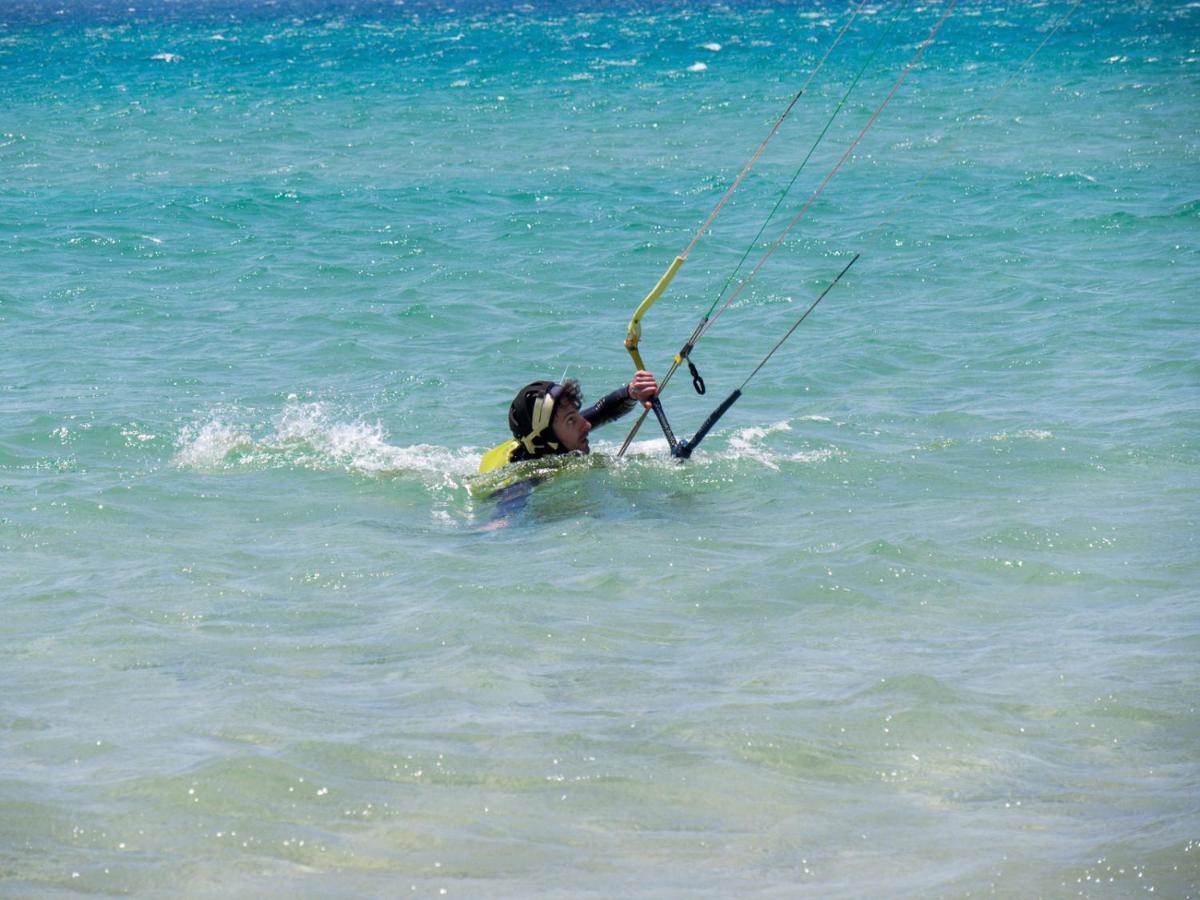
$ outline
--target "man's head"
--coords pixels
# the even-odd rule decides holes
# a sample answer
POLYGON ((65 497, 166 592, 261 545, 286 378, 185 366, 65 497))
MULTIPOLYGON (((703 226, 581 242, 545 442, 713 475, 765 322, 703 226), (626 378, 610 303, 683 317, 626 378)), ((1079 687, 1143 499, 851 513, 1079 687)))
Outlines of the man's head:
POLYGON ((579 451, 586 454, 590 452, 588 433, 591 429, 591 423, 581 415, 579 403, 564 393, 555 408, 552 424, 552 431, 557 441, 566 452, 579 451))
POLYGON ((586 432, 591 428, 579 414, 582 396, 578 380, 568 379, 561 384, 545 381, 539 381, 528 384, 519 391, 510 406, 509 423, 512 434, 523 446, 527 454, 534 457, 564 453, 579 449, 587 452, 586 432))

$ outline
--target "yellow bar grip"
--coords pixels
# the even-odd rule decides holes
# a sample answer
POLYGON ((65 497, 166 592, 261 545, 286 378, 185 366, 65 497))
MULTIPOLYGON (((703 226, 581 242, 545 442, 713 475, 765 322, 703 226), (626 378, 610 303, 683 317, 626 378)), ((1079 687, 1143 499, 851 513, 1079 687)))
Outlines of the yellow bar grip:
POLYGON ((685 260, 684 256, 677 256, 672 262, 653 288, 640 303, 630 321, 626 337, 624 343, 639 371, 645 368, 638 347, 641 335, 641 320, 652 304, 656 302, 669 285, 685 260))

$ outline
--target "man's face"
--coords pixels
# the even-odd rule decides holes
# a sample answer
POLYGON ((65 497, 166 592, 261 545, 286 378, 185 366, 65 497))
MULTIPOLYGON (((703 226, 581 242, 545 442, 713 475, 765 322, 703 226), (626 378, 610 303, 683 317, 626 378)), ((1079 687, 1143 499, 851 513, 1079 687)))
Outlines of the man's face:
POLYGON ((591 428, 590 423, 580 415, 579 409, 572 404, 564 402, 555 409, 552 427, 556 440, 568 451, 580 450, 584 453, 589 453, 590 449, 587 436, 591 428))

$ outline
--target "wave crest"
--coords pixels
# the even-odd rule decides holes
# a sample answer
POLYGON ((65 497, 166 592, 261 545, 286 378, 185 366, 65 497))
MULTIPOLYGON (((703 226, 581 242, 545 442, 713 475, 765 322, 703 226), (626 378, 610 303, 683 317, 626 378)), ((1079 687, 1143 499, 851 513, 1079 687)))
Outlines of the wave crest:
POLYGON ((241 410, 222 410, 211 412, 207 419, 180 429, 174 463, 185 468, 216 470, 247 468, 293 467, 346 471, 374 475, 414 473, 431 482, 455 484, 459 478, 473 473, 478 463, 478 453, 468 448, 456 450, 429 444, 399 446, 389 443, 382 423, 341 417, 328 403, 290 401, 267 425, 241 421, 251 414, 241 410))
MULTIPOLYGON (((832 447, 798 450, 786 446, 778 439, 772 440, 772 436, 792 432, 790 421, 782 420, 771 424, 738 428, 728 432, 724 448, 720 444, 720 432, 714 431, 712 435, 689 460, 690 464, 702 466, 731 461, 755 463, 770 469, 778 470, 783 462, 810 464, 825 462, 845 456, 844 451, 832 447)), ((667 443, 662 437, 635 442, 631 447, 632 454, 641 460, 658 456, 670 462, 667 443)), ((802 416, 799 421, 830 422, 828 418, 820 416, 802 416)))

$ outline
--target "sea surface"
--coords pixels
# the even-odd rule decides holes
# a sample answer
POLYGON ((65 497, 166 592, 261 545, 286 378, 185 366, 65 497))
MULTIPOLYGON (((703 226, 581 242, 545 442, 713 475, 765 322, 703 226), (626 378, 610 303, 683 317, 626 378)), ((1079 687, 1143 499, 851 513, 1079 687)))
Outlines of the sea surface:
POLYGON ((637 2, 6 0, 0 6, 0 895, 612 897, 1198 897, 1200 880, 1200 3, 960 0, 901 83, 947 3, 637 2), (618 460, 629 419, 594 432, 592 457, 569 461, 506 516, 476 473, 481 454, 507 436, 507 404, 524 382, 575 376, 594 400, 632 376, 622 341, 633 308, 692 237, 805 81, 809 86, 644 322, 643 355, 659 377, 746 253, 738 281, 783 237, 693 352, 709 391, 698 397, 685 370, 662 393, 675 430, 686 436, 742 381, 856 252, 862 256, 762 370, 688 463, 674 462, 652 417, 618 460))

